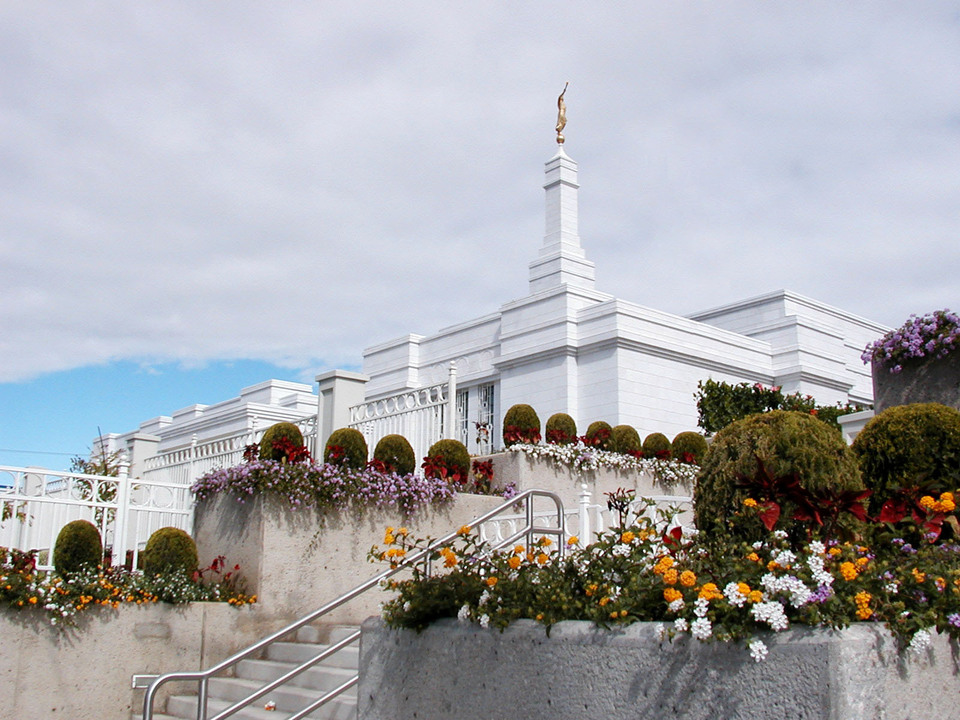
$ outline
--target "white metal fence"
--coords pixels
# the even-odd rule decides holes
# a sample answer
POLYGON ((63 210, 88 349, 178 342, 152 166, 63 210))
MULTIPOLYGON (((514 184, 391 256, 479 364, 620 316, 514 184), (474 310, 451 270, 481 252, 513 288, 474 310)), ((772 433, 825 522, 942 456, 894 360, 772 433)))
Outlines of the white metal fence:
POLYGON ((52 553, 58 532, 70 521, 81 519, 90 521, 98 527, 105 547, 111 551, 113 564, 121 565, 129 559, 135 566, 138 554, 153 531, 170 525, 192 533, 192 498, 187 484, 129 478, 127 465, 122 463, 118 478, 20 467, 0 466, 0 546, 26 551, 37 550, 39 569, 52 569, 52 553))
MULTIPOLYGON (((592 542, 597 534, 607 531, 619 524, 617 514, 605 505, 592 503, 591 493, 584 484, 579 495, 579 501, 576 507, 564 509, 565 537, 576 536, 583 545, 592 542)), ((671 527, 659 527, 664 533, 673 527, 692 528, 692 496, 663 495, 636 499, 630 505, 626 522, 631 523, 639 516, 645 516, 656 522, 656 508, 676 507, 680 511, 671 527)), ((498 517, 480 526, 480 536, 482 540, 495 544, 512 535, 528 521, 524 515, 498 517)), ((544 522, 556 517, 555 511, 534 512, 538 522, 544 522)))
POLYGON ((396 434, 404 436, 410 443, 417 459, 426 457, 430 446, 437 441, 447 436, 446 431, 453 433, 457 426, 456 389, 456 368, 451 364, 449 379, 447 383, 402 393, 389 397, 351 407, 349 427, 359 430, 363 434, 371 452, 378 441, 387 435, 396 434))

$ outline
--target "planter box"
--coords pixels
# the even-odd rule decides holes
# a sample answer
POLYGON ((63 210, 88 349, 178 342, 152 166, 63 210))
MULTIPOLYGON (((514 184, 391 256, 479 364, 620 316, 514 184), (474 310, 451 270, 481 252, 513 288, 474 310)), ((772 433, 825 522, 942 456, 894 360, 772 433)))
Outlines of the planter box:
POLYGON ((880 625, 860 624, 839 632, 803 628, 762 636, 770 651, 766 660, 756 664, 742 644, 704 643, 688 638, 659 642, 654 623, 640 623, 618 630, 602 630, 587 622, 564 622, 554 626, 548 638, 540 624, 521 620, 501 632, 451 620, 439 622, 422 632, 390 630, 373 618, 362 626, 358 699, 359 720, 395 720, 399 718, 456 718, 460 720, 533 717, 555 720, 663 718, 683 719, 748 718, 851 720, 914 718, 960 718, 960 670, 956 645, 938 635, 925 656, 908 662, 897 656, 892 638, 880 625))
POLYGON ((878 413, 887 407, 922 402, 937 402, 960 409, 960 351, 956 351, 943 358, 927 358, 910 360, 904 363, 901 373, 891 374, 888 367, 874 364, 872 368, 875 408, 878 413))
MULTIPOLYGON (((225 555, 227 568, 238 563, 248 591, 257 595, 256 614, 259 619, 267 619, 281 627, 315 610, 385 569, 386 565, 369 563, 367 554, 373 544, 383 545, 384 527, 406 525, 414 535, 440 537, 501 504, 502 498, 459 494, 454 502, 424 509, 413 518, 404 518, 398 511, 368 510, 358 514, 318 513, 312 510, 294 509, 277 499, 260 497, 241 503, 233 496, 223 495, 197 504, 194 533, 201 565, 220 555, 225 555)), ((378 613, 380 603, 386 596, 382 591, 372 590, 328 615, 327 622, 359 625, 365 618, 378 613)))

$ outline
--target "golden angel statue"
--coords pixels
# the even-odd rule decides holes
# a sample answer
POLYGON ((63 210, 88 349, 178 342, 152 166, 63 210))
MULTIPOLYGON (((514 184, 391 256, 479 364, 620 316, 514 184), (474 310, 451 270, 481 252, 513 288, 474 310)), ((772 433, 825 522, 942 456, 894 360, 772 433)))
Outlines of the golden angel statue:
POLYGON ((558 98, 558 115, 556 127, 557 137, 557 143, 561 145, 564 143, 564 137, 561 131, 565 128, 566 122, 566 106, 564 100, 564 95, 570 82, 566 82, 563 90, 558 98))

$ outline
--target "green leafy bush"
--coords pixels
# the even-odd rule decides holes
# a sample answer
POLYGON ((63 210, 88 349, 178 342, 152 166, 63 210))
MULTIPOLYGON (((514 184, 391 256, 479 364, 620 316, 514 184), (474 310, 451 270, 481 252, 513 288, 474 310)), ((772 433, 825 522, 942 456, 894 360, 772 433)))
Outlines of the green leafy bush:
POLYGON ((577 429, 575 421, 569 414, 563 413, 555 413, 548 418, 545 428, 546 432, 546 439, 548 443, 553 444, 565 445, 574 443, 577 439, 577 429))
POLYGON ((852 513, 862 498, 863 486, 855 457, 837 432, 808 414, 777 410, 748 417, 730 424, 716 435, 704 460, 695 486, 694 497, 695 520, 700 533, 743 536, 737 521, 745 501, 749 500, 775 511, 781 520, 780 527, 793 535, 802 531, 805 522, 797 516, 817 510, 821 523, 831 525, 828 529, 841 534, 856 525, 852 513))
POLYGON ((955 491, 960 483, 960 411, 937 403, 918 403, 888 408, 869 421, 854 441, 852 448, 859 460, 864 483, 873 493, 869 501, 870 513, 879 514, 885 502, 893 498, 902 490, 918 489, 927 494, 955 491))
POLYGON ((699 465, 702 461, 708 450, 708 444, 705 438, 701 434, 690 431, 679 433, 672 442, 672 454, 674 458, 682 462, 693 463, 699 465))
POLYGON ((530 405, 522 404, 517 404, 510 407, 505 414, 503 422, 503 438, 505 446, 509 447, 517 443, 534 444, 540 443, 541 438, 540 428, 541 424, 536 412, 530 405))
POLYGON ((642 450, 645 457, 650 458, 671 459, 671 444, 669 439, 662 433, 651 433, 643 440, 642 450))
POLYGON ((593 422, 589 425, 583 439, 585 444, 595 447, 602 450, 609 451, 613 449, 612 434, 612 428, 609 423, 601 420, 593 422))
POLYGON ((470 456, 468 450, 461 442, 454 439, 442 439, 431 446, 425 459, 423 466, 425 473, 428 477, 440 477, 448 480, 458 486, 466 483, 469 478, 470 466, 470 456))
POLYGON ((56 570, 61 576, 77 572, 84 569, 94 569, 100 564, 103 554, 102 540, 98 529, 91 522, 84 520, 75 520, 64 525, 57 537, 54 548, 53 563, 56 570))
POLYGON ((324 461, 328 463, 346 466, 355 469, 361 469, 367 464, 368 447, 361 432, 353 428, 340 428, 331 434, 325 446, 324 461))
POLYGON ((375 447, 373 457, 388 469, 400 475, 407 475, 414 472, 416 468, 416 458, 413 448, 406 438, 398 434, 393 434, 382 437, 375 447))
POLYGON ((303 448, 304 444, 302 433, 294 423, 282 422, 271 426, 265 431, 260 443, 260 458, 269 459, 279 462, 290 458, 291 448, 303 448))
POLYGON ((183 530, 173 527, 158 528, 148 539, 143 555, 143 570, 146 575, 151 576, 168 574, 180 571, 189 576, 198 568, 198 559, 196 545, 193 539, 183 530))
POLYGON ((639 435, 636 429, 628 425, 623 424, 613 427, 611 434, 611 450, 624 454, 634 454, 642 453, 642 443, 639 435))

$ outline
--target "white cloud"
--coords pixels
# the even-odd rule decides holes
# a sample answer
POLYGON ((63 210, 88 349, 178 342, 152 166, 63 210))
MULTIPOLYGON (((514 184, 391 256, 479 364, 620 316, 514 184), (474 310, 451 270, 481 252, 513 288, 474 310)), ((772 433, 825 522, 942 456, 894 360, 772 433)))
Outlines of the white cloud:
POLYGON ((192 362, 245 357, 316 369, 357 363, 362 347, 410 331, 423 333, 484 313, 526 292, 527 264, 536 254, 542 236, 542 163, 551 155, 556 94, 569 79, 567 150, 581 165, 581 235, 603 290, 662 309, 687 313, 783 286, 892 325, 910 314, 957 304, 960 140, 960 3, 662 3, 650 1, 619 7, 485 3, 480 8, 415 2, 392 14, 379 5, 337 3, 104 5, 36 3, 0 8, 0 222, 0 382, 115 359, 192 362))

